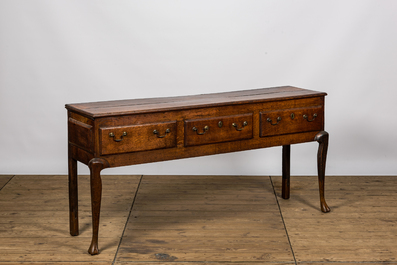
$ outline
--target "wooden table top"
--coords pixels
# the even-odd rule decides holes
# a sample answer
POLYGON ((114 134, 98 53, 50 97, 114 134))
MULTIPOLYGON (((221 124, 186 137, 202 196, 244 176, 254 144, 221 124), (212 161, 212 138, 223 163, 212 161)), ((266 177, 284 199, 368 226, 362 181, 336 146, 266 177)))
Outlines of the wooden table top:
POLYGON ((232 105, 248 103, 257 103, 273 101, 325 96, 326 93, 289 86, 245 90, 197 95, 189 96, 167 97, 122 100, 95 102, 86 103, 68 104, 65 107, 69 110, 94 119, 95 118, 126 115, 134 114, 176 110, 232 105))

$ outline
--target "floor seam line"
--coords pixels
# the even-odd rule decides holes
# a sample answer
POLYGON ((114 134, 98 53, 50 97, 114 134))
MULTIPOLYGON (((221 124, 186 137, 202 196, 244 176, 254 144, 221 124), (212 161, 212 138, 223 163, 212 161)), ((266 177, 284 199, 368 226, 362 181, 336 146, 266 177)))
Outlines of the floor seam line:
POLYGON ((295 255, 291 242, 288 232, 283 215, 281 210, 281 206, 280 206, 277 194, 275 190, 274 184, 273 183, 272 176, 269 176, 270 181, 272 186, 274 195, 276 200, 282 222, 284 226, 285 231, 290 248, 292 253, 295 264, 296 265, 297 265, 297 261, 295 255))
POLYGON ((144 175, 140 175, 140 177, 136 190, 132 203, 130 209, 123 231, 121 235, 120 239, 115 255, 114 259, 112 263, 112 265, 114 265, 116 262, 117 257, 121 244, 122 240, 124 235, 130 218, 135 202, 140 186, 143 176, 144 175))
POLYGON ((12 177, 0 188, 0 192, 13 178, 17 175, 12 175, 12 177))

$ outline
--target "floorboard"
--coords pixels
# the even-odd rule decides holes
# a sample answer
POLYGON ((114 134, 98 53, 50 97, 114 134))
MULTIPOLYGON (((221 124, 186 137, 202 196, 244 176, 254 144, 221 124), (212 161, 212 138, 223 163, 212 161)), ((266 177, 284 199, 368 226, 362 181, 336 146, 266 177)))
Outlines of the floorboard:
POLYGON ((341 177, 327 177, 326 182, 326 200, 332 211, 325 214, 319 211, 319 195, 314 186, 318 185, 316 177, 291 177, 291 196, 289 200, 280 199, 281 178, 272 178, 279 201, 280 207, 297 262, 397 262, 397 228, 396 223, 397 211, 395 207, 397 200, 397 177, 351 177, 345 176, 341 177))
POLYGON ((12 262, 44 262, 48 264, 52 262, 59 264, 67 262, 95 262, 95 264, 112 264, 128 217, 139 181, 141 176, 103 176, 103 211, 100 224, 101 236, 100 241, 101 255, 93 256, 86 253, 91 240, 91 225, 89 176, 79 176, 79 214, 80 236, 74 237, 69 235, 68 199, 67 195, 68 189, 68 183, 67 176, 51 176, 47 175, 41 176, 33 176, 15 176, 0 190, 0 263, 6 261, 8 265, 12 262))
POLYGON ((292 254, 269 177, 199 176, 171 176, 168 181, 164 176, 143 176, 142 181, 117 257, 116 262, 129 261, 141 261, 216 262, 252 262, 275 261, 294 262, 292 254), (162 194, 166 196, 164 200, 162 194))
POLYGON ((80 235, 76 237, 69 236, 68 195, 67 176, 49 175, 0 175, 0 265, 77 265, 156 265, 160 264, 175 265, 237 265, 248 264, 279 265, 283 264, 316 265, 397 265, 397 176, 349 176, 327 177, 325 198, 332 211, 325 214, 320 211, 317 177, 291 176, 291 196, 288 201, 281 198, 281 177, 253 176, 103 176, 103 193, 99 241, 100 255, 92 256, 87 253, 91 238, 91 217, 89 176, 79 176, 79 213, 80 235))

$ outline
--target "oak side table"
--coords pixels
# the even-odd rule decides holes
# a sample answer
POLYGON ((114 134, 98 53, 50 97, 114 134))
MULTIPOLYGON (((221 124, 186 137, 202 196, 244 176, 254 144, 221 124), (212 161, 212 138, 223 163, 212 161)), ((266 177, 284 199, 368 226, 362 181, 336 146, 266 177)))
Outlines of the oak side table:
POLYGON ((90 179, 93 235, 88 252, 93 255, 99 254, 98 239, 102 186, 100 172, 106 168, 209 155, 276 146, 282 146, 282 198, 288 199, 290 195, 290 144, 317 141, 319 145, 317 158, 320 202, 322 212, 330 212, 324 198, 324 183, 329 134, 324 131, 324 101, 326 93, 288 86, 190 96, 125 100, 72 104, 67 104, 68 118, 68 147, 70 234, 75 237, 79 234, 78 215, 77 160, 89 166, 90 172, 90 179))

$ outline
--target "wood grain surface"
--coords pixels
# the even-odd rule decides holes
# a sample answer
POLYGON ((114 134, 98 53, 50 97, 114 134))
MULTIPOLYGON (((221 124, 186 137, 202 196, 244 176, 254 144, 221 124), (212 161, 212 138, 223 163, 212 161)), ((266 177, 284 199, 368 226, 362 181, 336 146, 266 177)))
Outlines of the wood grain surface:
POLYGON ((264 88, 238 91, 207 94, 187 96, 183 96, 162 98, 151 98, 123 100, 97 102, 87 103, 67 104, 65 108, 91 118, 97 118, 107 116, 116 116, 164 111, 179 110, 184 110, 198 108, 209 108, 209 107, 250 103, 284 100, 324 96, 327 94, 325 93, 289 86, 282 87, 264 88))
MULTIPOLYGON (((397 177, 384 177, 367 176, 363 177, 350 176, 328 177, 326 181, 326 197, 328 202, 332 207, 332 215, 318 213, 318 194, 316 178, 308 177, 291 177, 291 200, 279 200, 281 212, 283 217, 297 262, 309 261, 326 262, 397 262, 397 229, 396 225, 397 213, 395 206, 397 199, 397 177)), ((281 187, 281 179, 274 179, 275 190, 278 195, 281 187)))
POLYGON ((33 264, 38 265, 82 264, 97 265, 129 265, 133 264, 148 265, 162 264, 173 265, 197 265, 201 264, 222 265, 262 264, 275 265, 285 264, 318 265, 397 264, 397 213, 395 209, 397 176, 348 176, 328 177, 326 181, 326 197, 333 214, 323 214, 318 207, 318 186, 317 177, 291 176, 291 200, 281 199, 281 177, 253 176, 103 176, 103 209, 100 222, 101 234, 101 255, 90 256, 85 250, 91 239, 91 214, 88 176, 79 176, 79 195, 80 237, 69 236, 68 217, 67 176, 2 176, 0 179, 4 183, 0 193, 0 265, 17 265, 33 264))

